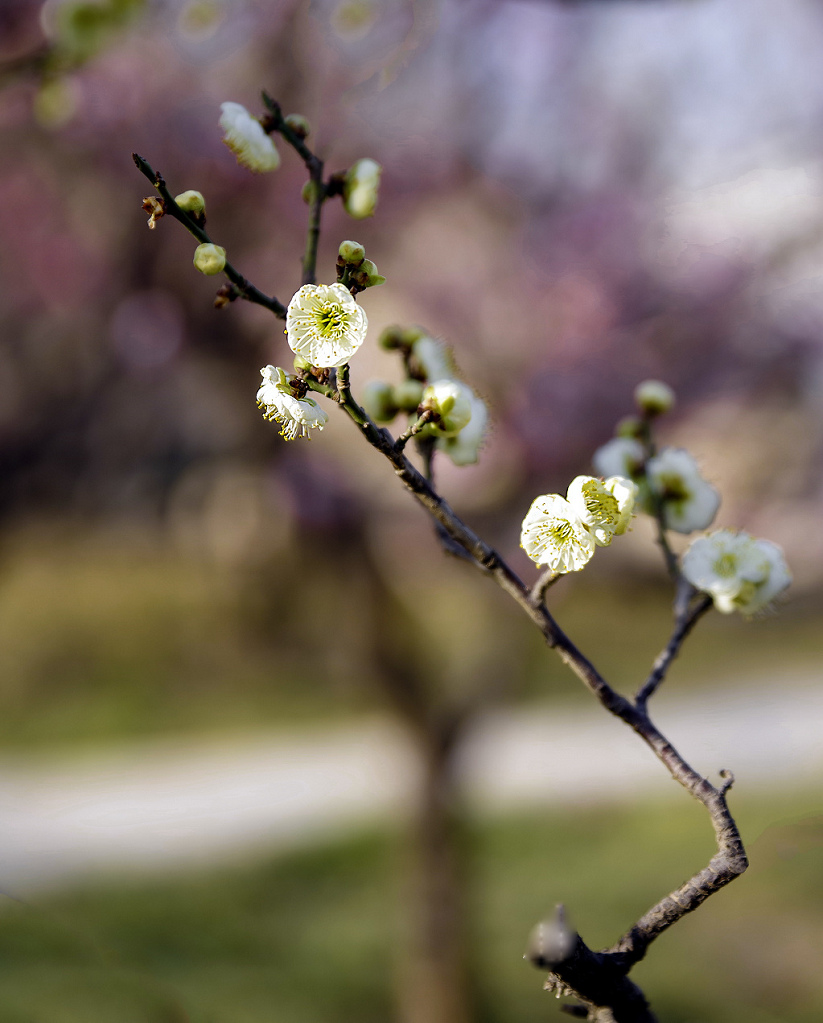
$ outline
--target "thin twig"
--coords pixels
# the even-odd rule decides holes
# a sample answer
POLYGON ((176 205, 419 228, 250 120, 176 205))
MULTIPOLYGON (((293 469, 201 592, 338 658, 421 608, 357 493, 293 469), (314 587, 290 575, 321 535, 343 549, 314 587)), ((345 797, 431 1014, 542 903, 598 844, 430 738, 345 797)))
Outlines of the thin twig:
POLYGON ((712 600, 710 596, 702 594, 690 610, 687 606, 677 619, 671 636, 666 646, 656 659, 648 677, 636 694, 635 703, 638 708, 645 710, 648 701, 665 678, 671 664, 677 655, 683 643, 697 622, 712 606, 712 600))
POLYGON ((530 592, 530 600, 534 603, 539 605, 544 601, 548 589, 556 583, 562 576, 556 573, 550 568, 546 568, 537 579, 530 592))
POLYGON ((431 409, 426 409, 408 428, 407 430, 396 439, 395 445, 401 452, 405 447, 409 440, 417 436, 433 418, 434 414, 431 409))
MULTIPOLYGON (((196 223, 188 213, 180 208, 168 190, 162 174, 155 172, 147 162, 135 152, 131 155, 138 169, 149 180, 160 195, 163 201, 165 213, 177 220, 201 243, 211 243, 212 239, 204 229, 196 223)), ((286 307, 275 298, 266 295, 255 287, 227 261, 223 272, 235 286, 240 297, 248 301, 262 306, 268 309, 281 319, 286 319, 286 307)))

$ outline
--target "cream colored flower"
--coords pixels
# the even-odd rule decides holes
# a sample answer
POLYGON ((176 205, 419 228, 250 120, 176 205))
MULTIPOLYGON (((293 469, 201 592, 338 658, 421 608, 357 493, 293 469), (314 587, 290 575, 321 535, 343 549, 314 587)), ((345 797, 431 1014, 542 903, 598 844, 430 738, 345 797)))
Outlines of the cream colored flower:
POLYGON ((368 158, 357 160, 347 171, 343 188, 343 203, 347 213, 355 219, 361 219, 372 216, 375 211, 378 195, 379 184, 382 168, 377 162, 368 158))
POLYGON ((567 500, 594 538, 597 545, 606 546, 611 543, 613 536, 624 533, 631 518, 638 489, 634 483, 621 476, 613 476, 603 482, 593 477, 580 475, 574 479, 568 489, 567 500))
POLYGON ((456 435, 438 438, 435 445, 437 449, 443 451, 455 465, 462 466, 477 463, 479 455, 479 451, 483 441, 488 423, 488 410, 484 401, 477 396, 468 386, 464 385, 469 394, 471 416, 469 422, 456 435))
POLYGON ((306 397, 299 399, 292 393, 289 378, 283 369, 269 365, 261 369, 262 383, 257 393, 257 405, 263 409, 264 418, 276 421, 280 426, 281 435, 287 440, 292 440, 298 437, 310 437, 310 430, 315 429, 322 430, 328 421, 328 416, 313 399, 306 397))
POLYGON ((523 521, 521 533, 521 546, 537 565, 546 565, 554 572, 560 574, 582 569, 592 557, 595 549, 595 540, 569 502, 560 495, 550 494, 536 498, 523 521))
POLYGON ((700 476, 696 462, 685 449, 666 448, 647 462, 646 472, 649 488, 661 503, 664 527, 684 534, 708 527, 714 519, 720 504, 720 495, 714 487, 700 476))
POLYGON ((338 367, 348 362, 364 341, 368 324, 366 314, 346 288, 340 284, 326 285, 303 285, 291 299, 287 312, 287 332, 289 345, 295 353, 304 357, 313 366, 320 368, 338 367))
POLYGON ((218 122, 224 133, 223 141, 235 154, 239 163, 252 171, 260 173, 276 170, 280 164, 280 157, 271 138, 264 130, 260 121, 255 118, 240 104, 232 102, 223 102, 221 106, 221 115, 218 122))
POLYGON ((638 439, 623 437, 616 437, 596 450, 592 460, 593 465, 597 474, 604 477, 621 476, 627 478, 632 478, 642 474, 645 457, 645 452, 642 444, 638 439))
POLYGON ((791 576, 782 551, 777 545, 767 540, 756 539, 744 532, 719 530, 706 536, 695 539, 683 555, 682 564, 683 576, 697 588, 711 595, 716 608, 723 613, 738 611, 745 615, 751 615, 763 609, 791 583, 791 576))

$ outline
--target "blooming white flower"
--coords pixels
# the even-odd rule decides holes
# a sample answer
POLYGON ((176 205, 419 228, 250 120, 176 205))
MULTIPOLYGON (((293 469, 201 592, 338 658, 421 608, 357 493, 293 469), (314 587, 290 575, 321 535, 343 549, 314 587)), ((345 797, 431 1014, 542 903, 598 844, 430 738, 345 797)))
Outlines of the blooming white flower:
POLYGON ((343 188, 343 203, 347 213, 355 219, 362 219, 373 215, 376 207, 380 177, 383 169, 375 160, 365 158, 356 161, 347 171, 343 188))
POLYGON ((642 443, 635 438, 621 437, 616 437, 596 450, 592 460, 593 465, 597 474, 604 477, 621 476, 627 478, 636 477, 641 473, 645 459, 645 452, 642 443))
POLYGON ((603 482, 593 477, 581 475, 575 478, 568 488, 567 499, 581 520, 592 534, 598 546, 608 546, 614 536, 624 533, 630 520, 638 490, 637 484, 621 476, 613 476, 603 482))
POLYGON ((682 570, 686 579, 699 589, 710 594, 717 609, 723 613, 738 611, 746 615, 751 615, 764 608, 791 583, 791 576, 781 549, 775 544, 767 540, 756 539, 744 532, 735 533, 729 530, 718 530, 706 536, 695 539, 683 555, 682 570))
POLYGON ((720 495, 714 487, 700 476, 696 462, 685 449, 666 448, 647 462, 646 469, 647 480, 651 491, 661 502, 663 521, 666 528, 683 534, 708 527, 714 519, 720 504, 720 495))
POLYGON ((243 105, 232 102, 223 102, 221 106, 221 115, 218 122, 224 133, 223 141, 235 154, 239 163, 254 172, 266 172, 276 170, 280 164, 280 156, 270 136, 265 132, 260 121, 252 116, 243 105))
POLYGON ((328 420, 328 416, 313 399, 306 397, 299 399, 292 393, 287 374, 282 368, 269 365, 261 369, 262 383, 257 393, 257 403, 264 411, 264 419, 277 421, 281 428, 281 435, 287 440, 292 440, 298 437, 310 437, 310 430, 315 429, 322 430, 328 420))
POLYGON ((194 266, 202 273, 206 275, 216 275, 224 270, 226 263, 226 248, 212 243, 201 243, 196 247, 193 259, 194 266))
POLYGON ((457 380, 446 379, 436 381, 424 389, 421 405, 436 413, 438 419, 435 425, 437 435, 457 435, 470 422, 472 415, 472 392, 468 386, 457 380))
POLYGON ((312 366, 322 368, 338 367, 346 363, 362 344, 365 338, 368 324, 366 314, 343 284, 336 283, 331 285, 303 285, 292 298, 287 309, 287 326, 288 344, 295 353, 304 356, 312 366))
POLYGON ((521 546, 537 565, 545 564, 554 572, 559 574, 582 569, 592 557, 595 549, 595 539, 568 501, 558 494, 537 496, 523 521, 521 533, 521 546))
POLYGON ((437 449, 442 450, 451 460, 455 465, 462 466, 476 463, 488 422, 488 410, 484 401, 476 395, 468 386, 464 385, 469 394, 471 417, 467 425, 462 428, 456 435, 438 438, 435 445, 437 449))

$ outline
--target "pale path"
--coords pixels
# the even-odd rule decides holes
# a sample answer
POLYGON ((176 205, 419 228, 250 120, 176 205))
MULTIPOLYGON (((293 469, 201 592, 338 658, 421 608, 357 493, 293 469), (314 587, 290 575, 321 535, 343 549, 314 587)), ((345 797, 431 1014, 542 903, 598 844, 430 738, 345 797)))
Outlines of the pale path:
MULTIPOLYGON (((383 718, 302 735, 256 734, 241 740, 162 741, 92 756, 42 762, 21 758, 0 760, 0 889, 12 894, 108 869, 152 869, 201 864, 252 851, 295 847, 349 828, 398 816, 408 807, 417 775, 413 755, 400 730, 383 718)), ((674 791, 673 781, 629 729, 593 705, 573 710, 532 709, 501 712, 486 717, 464 746, 461 769, 467 795, 480 812, 639 796, 643 793, 674 791)), ((661 696, 654 709, 656 721, 698 770, 712 775, 725 766, 734 770, 740 787, 823 785, 823 684, 806 676, 766 686, 766 682, 726 691, 709 712, 696 701, 661 696)))

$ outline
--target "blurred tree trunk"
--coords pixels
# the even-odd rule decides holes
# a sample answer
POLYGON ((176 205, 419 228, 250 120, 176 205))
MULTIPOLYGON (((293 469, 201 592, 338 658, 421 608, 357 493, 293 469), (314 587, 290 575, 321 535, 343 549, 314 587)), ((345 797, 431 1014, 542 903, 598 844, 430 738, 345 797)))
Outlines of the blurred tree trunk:
POLYGON ((467 866, 462 827, 455 811, 452 766, 454 742, 439 735, 418 735, 418 746, 423 760, 418 801, 411 827, 410 868, 406 886, 408 936, 400 973, 400 1018, 403 1023, 470 1023, 475 1018, 474 1005, 475 1000, 470 968, 466 901, 467 866))

